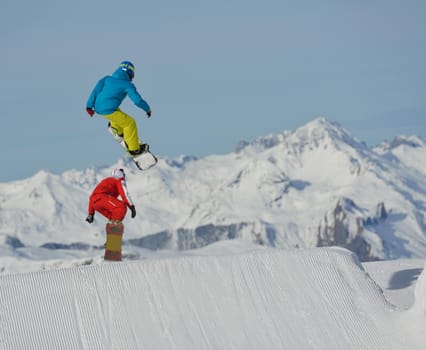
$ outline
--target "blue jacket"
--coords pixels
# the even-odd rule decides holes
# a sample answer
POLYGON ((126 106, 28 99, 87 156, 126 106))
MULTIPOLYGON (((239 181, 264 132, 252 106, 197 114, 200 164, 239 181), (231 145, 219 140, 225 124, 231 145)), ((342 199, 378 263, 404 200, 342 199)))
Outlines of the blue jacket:
POLYGON ((110 76, 106 76, 100 80, 98 82, 91 93, 85 107, 94 109, 96 113, 103 115, 110 114, 117 110, 124 99, 127 95, 133 101, 135 105, 147 112, 151 110, 148 104, 137 91, 135 86, 131 81, 127 73, 120 68, 119 68, 110 76))

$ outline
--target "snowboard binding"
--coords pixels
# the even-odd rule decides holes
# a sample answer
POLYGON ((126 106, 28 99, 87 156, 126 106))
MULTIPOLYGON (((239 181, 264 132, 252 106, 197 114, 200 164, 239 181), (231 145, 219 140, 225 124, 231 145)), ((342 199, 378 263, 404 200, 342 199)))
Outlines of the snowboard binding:
POLYGON ((120 143, 124 141, 124 135, 120 135, 117 130, 118 129, 113 128, 109 122, 108 125, 108 130, 113 137, 115 141, 119 142, 120 143))

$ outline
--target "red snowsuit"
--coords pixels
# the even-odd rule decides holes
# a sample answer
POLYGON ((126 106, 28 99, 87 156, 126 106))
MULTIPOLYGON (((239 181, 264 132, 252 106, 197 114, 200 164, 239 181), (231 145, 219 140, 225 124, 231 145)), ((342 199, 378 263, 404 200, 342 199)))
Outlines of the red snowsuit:
POLYGON ((126 184, 125 179, 123 178, 108 177, 101 181, 92 192, 89 201, 88 213, 93 216, 96 210, 97 211, 110 220, 115 220, 122 221, 127 213, 127 207, 134 205, 129 195, 126 184), (121 200, 117 198, 120 196, 121 200))

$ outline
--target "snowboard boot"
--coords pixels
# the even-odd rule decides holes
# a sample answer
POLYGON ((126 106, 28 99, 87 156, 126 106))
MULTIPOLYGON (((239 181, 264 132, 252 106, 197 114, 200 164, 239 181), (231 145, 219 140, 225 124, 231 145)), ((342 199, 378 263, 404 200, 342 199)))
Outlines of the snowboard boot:
POLYGON ((125 135, 120 135, 117 130, 118 129, 113 128, 109 122, 108 124, 108 130, 113 137, 115 141, 120 142, 120 143, 124 140, 123 137, 125 135))
POLYGON ((132 157, 137 156, 149 151, 149 145, 147 144, 140 144, 140 146, 138 150, 132 151, 129 150, 128 152, 132 157))

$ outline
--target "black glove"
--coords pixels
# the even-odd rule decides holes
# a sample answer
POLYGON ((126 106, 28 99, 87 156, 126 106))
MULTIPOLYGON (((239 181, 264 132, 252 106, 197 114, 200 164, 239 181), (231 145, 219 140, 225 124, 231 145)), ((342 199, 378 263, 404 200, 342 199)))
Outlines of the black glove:
POLYGON ((136 215, 136 210, 134 205, 133 205, 129 207, 131 211, 131 218, 134 218, 136 215))
POLYGON ((92 223, 94 220, 94 215, 90 214, 89 214, 86 219, 86 220, 88 223, 92 223))
POLYGON ((153 112, 150 111, 146 112, 148 118, 150 118, 152 113, 153 112))

